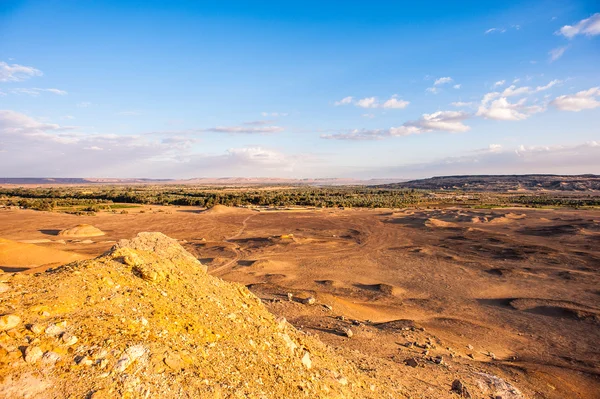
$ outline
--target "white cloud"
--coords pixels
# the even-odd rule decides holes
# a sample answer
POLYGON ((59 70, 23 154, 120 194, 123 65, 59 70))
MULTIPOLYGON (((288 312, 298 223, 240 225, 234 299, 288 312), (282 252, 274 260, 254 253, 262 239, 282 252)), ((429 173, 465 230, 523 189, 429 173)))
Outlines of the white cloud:
POLYGON ((359 100, 356 102, 356 106, 363 108, 377 108, 378 106, 377 99, 374 97, 367 97, 369 98, 364 98, 359 100))
POLYGON ((553 62, 557 60, 562 57, 565 52, 568 48, 568 46, 564 46, 556 48, 555 48, 551 50, 548 54, 550 55, 550 62, 553 62))
POLYGON ((451 105, 457 107, 470 107, 474 105, 474 103, 472 102, 465 102, 459 101, 457 102, 452 102, 451 105))
POLYGON ((382 177, 403 176, 409 178, 416 178, 440 175, 464 175, 473 174, 474 169, 480 174, 515 174, 538 173, 572 174, 599 173, 600 143, 592 141, 587 143, 549 146, 522 146, 509 148, 499 147, 492 144, 488 148, 472 151, 464 155, 442 158, 430 162, 417 164, 408 164, 369 171, 373 175, 382 177))
POLYGON ((378 100, 377 97, 368 97, 360 99, 356 101, 350 96, 346 97, 341 100, 334 103, 335 106, 353 104, 358 107, 368 109, 382 108, 383 109, 403 109, 407 107, 411 102, 404 100, 398 98, 398 95, 394 94, 389 99, 384 101, 383 103, 378 100))
POLYGON ((505 33, 506 31, 506 29, 504 28, 491 28, 487 30, 483 33, 487 35, 488 34, 496 32, 499 33, 505 33))
POLYGON ((403 109, 407 107, 410 103, 411 102, 399 99, 395 96, 394 96, 383 103, 382 108, 389 109, 403 109))
POLYGON ((69 94, 66 91, 58 89, 52 88, 45 89, 43 88, 14 88, 9 91, 13 94, 22 94, 34 96, 39 96, 42 92, 46 92, 58 95, 65 95, 69 94))
POLYGON ((327 134, 320 135, 323 139, 346 140, 379 140, 389 137, 399 137, 420 134, 433 131, 460 132, 465 132, 471 129, 462 122, 470 117, 468 113, 456 111, 439 111, 431 114, 423 114, 421 118, 415 121, 409 121, 398 127, 392 127, 388 129, 355 129, 345 133, 327 134))
POLYGON ((260 114, 264 117, 285 117, 289 115, 288 113, 276 112, 263 112, 260 114))
POLYGON ((596 108, 600 107, 600 102, 598 97, 600 97, 600 87, 594 87, 587 90, 581 91, 571 95, 563 95, 554 99, 550 104, 560 110, 578 112, 583 110, 596 108))
POLYGON ((205 130, 200 129, 184 132, 168 132, 137 135, 93 134, 81 132, 79 128, 41 122, 29 116, 11 110, 0 110, 0 151, 4 151, 0 159, 0 169, 6 175, 18 177, 31 176, 79 177, 84 176, 149 177, 195 177, 199 172, 217 177, 221 176, 279 176, 283 173, 291 172, 296 165, 302 164, 301 173, 311 176, 323 172, 322 161, 309 154, 285 154, 278 151, 255 146, 244 148, 232 148, 221 154, 208 154, 195 152, 193 144, 199 140, 192 136, 205 130))
POLYGON ((371 119, 375 118, 375 115, 371 113, 365 113, 367 114, 363 114, 360 116, 371 119))
POLYGON ((440 90, 436 87, 429 87, 431 88, 427 88, 426 91, 432 93, 432 94, 436 94, 439 93, 440 90))
POLYGON ((278 133, 286 130, 282 127, 278 126, 259 126, 255 127, 247 126, 219 126, 211 128, 201 130, 211 132, 223 133, 242 134, 261 134, 278 133))
POLYGON ((460 89, 462 86, 462 84, 456 84, 452 87, 455 89, 460 89))
POLYGON ((435 80, 434 85, 434 86, 450 83, 454 80, 450 77, 443 77, 435 80))
POLYGON ((488 104, 488 102, 482 102, 482 104, 479 108, 476 115, 488 119, 512 121, 523 120, 536 113, 544 111, 544 108, 539 106, 525 106, 525 98, 516 103, 510 103, 505 96, 498 99, 488 104))
POLYGON ((77 105, 77 107, 82 108, 86 108, 91 106, 93 104, 90 102, 85 101, 83 102, 79 102, 77 105))
POLYGON ((562 83, 561 80, 556 79, 551 81, 547 84, 543 86, 531 87, 528 86, 518 87, 516 85, 512 85, 507 88, 501 92, 491 92, 485 94, 482 100, 482 106, 494 99, 502 97, 510 97, 521 96, 538 93, 544 91, 548 90, 553 87, 562 83))
POLYGON ((489 152, 493 152, 496 153, 502 151, 502 145, 498 144, 490 144, 488 150, 489 152))
POLYGON ((345 97, 339 101, 337 101, 333 104, 336 106, 345 105, 351 104, 353 100, 353 98, 352 96, 348 96, 346 97, 345 97))
POLYGON ((564 36, 570 39, 578 35, 594 36, 600 34, 600 13, 594 13, 591 17, 582 20, 573 26, 567 25, 564 26, 556 33, 564 36))
POLYGON ((16 64, 8 64, 5 62, 0 62, 0 82, 14 82, 23 81, 35 76, 42 76, 43 74, 41 71, 33 67, 20 65, 16 64))
POLYGON ((458 132, 465 132, 471 129, 462 122, 470 117, 468 113, 461 111, 439 111, 431 114, 423 114, 419 120, 406 123, 405 126, 416 127, 425 131, 435 131, 458 132))
POLYGON ((506 82, 506 80, 502 80, 495 82, 493 86, 493 87, 497 87, 504 86, 506 82))

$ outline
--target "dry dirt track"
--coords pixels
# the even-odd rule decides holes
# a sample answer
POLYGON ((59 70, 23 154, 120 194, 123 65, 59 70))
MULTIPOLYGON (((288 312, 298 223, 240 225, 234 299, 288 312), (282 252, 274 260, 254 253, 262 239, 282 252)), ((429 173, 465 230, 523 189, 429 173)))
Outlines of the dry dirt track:
POLYGON ((209 271, 229 280, 245 283, 268 303, 273 312, 284 315, 298 327, 316 334, 333 345, 343 345, 396 362, 405 377, 441 383, 435 366, 428 366, 419 376, 402 364, 407 357, 443 356, 457 370, 469 369, 502 377, 535 398, 595 398, 600 390, 600 352, 597 347, 600 337, 600 215, 599 211, 503 210, 325 210, 306 212, 265 212, 237 211, 209 215, 194 209, 153 207, 145 212, 125 215, 101 214, 92 218, 21 210, 0 211, 0 237, 15 240, 58 239, 47 233, 87 222, 108 233, 91 244, 72 242, 39 244, 93 256, 109 248, 114 240, 131 237, 139 231, 159 231, 183 241, 187 249, 209 265, 209 271), (320 303, 330 305, 333 310, 286 301, 288 292, 300 297, 314 295, 320 303), (433 342, 426 356, 420 347, 404 347, 406 342, 433 342), (341 335, 340 330, 349 327, 355 332, 352 340, 341 335), (361 321, 360 326, 336 318, 340 315, 361 321), (280 238, 293 233, 293 239, 280 238))

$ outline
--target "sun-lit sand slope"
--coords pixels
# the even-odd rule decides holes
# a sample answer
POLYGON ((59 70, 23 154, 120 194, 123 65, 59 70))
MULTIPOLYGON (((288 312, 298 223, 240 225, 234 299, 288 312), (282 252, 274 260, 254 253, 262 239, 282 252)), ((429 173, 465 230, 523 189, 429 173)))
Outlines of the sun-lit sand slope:
POLYGON ((23 243, 0 238, 0 269, 7 271, 22 271, 44 265, 48 266, 61 264, 83 259, 86 257, 72 252, 68 252, 33 244, 23 243))
MULTIPOLYGON (((588 210, 481 209, 333 210, 327 209, 303 212, 260 212, 236 208, 217 213, 184 207, 145 207, 125 215, 102 213, 92 217, 20 210, 0 211, 1 236, 15 240, 57 239, 47 232, 83 223, 92 224, 107 234, 89 245, 67 239, 66 244, 51 242, 40 246, 97 255, 109 249, 115 240, 134 236, 138 231, 160 231, 180 241, 185 248, 208 266, 210 273, 248 285, 276 315, 284 315, 291 323, 336 346, 351 348, 391 363, 389 373, 407 386, 417 389, 423 381, 448 390, 453 379, 467 373, 477 372, 497 377, 519 389, 523 396, 509 396, 498 388, 476 391, 477 382, 471 389, 473 397, 541 397, 551 399, 598 397, 600 362, 597 345, 600 340, 600 211, 588 210), (419 360, 417 369, 404 364, 409 357, 419 360), (303 301, 314 296, 317 305, 308 307, 303 301), (431 360, 442 355, 444 366, 431 360), (354 333, 351 339, 344 332, 348 327, 354 333)), ((490 385, 488 377, 476 376, 484 387, 490 385)))

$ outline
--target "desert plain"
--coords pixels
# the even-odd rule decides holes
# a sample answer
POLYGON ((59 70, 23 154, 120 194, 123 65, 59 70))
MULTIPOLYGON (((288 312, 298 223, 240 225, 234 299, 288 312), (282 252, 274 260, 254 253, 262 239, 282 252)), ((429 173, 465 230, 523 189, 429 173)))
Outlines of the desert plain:
POLYGON ((13 208, 0 210, 0 266, 4 272, 38 273, 62 263, 99 256, 111 248, 119 239, 131 238, 141 231, 160 232, 176 240, 207 267, 209 274, 247 286, 277 316, 284 316, 295 328, 317 337, 326 344, 383 362, 371 366, 420 394, 413 397, 440 397, 438 392, 448 392, 456 374, 480 375, 471 382, 493 397, 570 398, 600 398, 600 211, 592 209, 535 209, 521 208, 477 209, 454 207, 387 209, 295 209, 263 210, 218 206, 211 209, 169 206, 141 206, 124 213, 99 212, 91 217, 13 208), (63 231, 79 225, 92 225, 105 235, 87 236, 67 235, 63 231))

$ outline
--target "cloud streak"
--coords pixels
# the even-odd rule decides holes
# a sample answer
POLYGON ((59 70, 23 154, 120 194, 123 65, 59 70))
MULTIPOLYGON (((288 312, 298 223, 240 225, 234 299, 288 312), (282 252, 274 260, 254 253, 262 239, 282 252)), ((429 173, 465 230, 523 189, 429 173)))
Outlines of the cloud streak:
POLYGON ((30 66, 26 66, 17 64, 9 64, 5 62, 0 62, 0 82, 18 82, 26 80, 32 77, 39 76, 43 75, 42 71, 30 66))
POLYGON ((591 36, 600 35, 600 13, 595 13, 590 17, 582 20, 572 26, 568 25, 563 26, 556 34, 564 36, 570 39, 574 38, 575 36, 582 35, 591 36))

